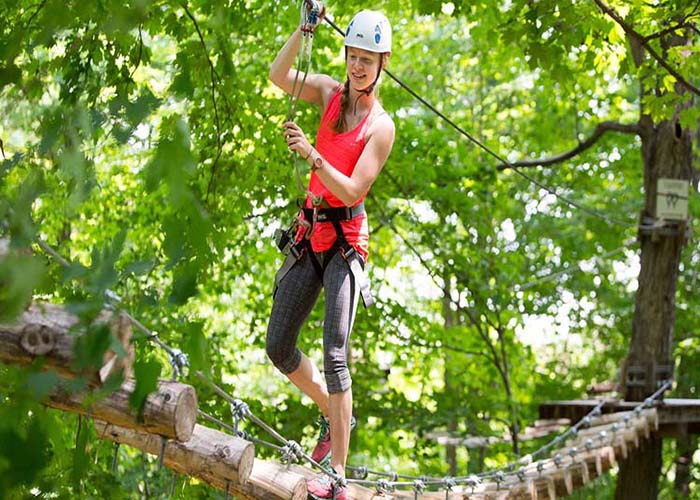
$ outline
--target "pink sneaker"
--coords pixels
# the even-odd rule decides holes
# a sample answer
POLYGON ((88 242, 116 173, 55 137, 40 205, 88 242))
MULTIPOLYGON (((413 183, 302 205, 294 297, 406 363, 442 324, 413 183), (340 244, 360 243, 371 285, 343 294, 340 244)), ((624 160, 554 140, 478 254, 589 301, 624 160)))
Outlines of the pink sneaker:
MULTIPOLYGON (((319 440, 311 455, 311 458, 323 467, 328 467, 330 463, 331 455, 330 428, 330 424, 327 418, 321 415, 318 422, 319 428, 319 440)), ((350 427, 351 431, 356 427, 356 420, 354 416, 351 417, 350 427)))
POLYGON ((323 474, 317 478, 307 482, 307 490, 310 497, 317 500, 329 499, 340 500, 347 500, 347 488, 344 486, 336 486, 333 480, 330 476, 323 474))

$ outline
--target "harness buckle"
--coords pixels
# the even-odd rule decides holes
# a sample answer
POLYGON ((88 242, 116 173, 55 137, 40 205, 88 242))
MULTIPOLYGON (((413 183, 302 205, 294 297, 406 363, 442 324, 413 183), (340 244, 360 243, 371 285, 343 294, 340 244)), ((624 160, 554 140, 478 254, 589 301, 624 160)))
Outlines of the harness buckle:
POLYGON ((342 256, 346 261, 353 257, 357 252, 355 248, 351 245, 347 245, 347 247, 341 247, 340 250, 342 256))
POLYGON ((293 245, 293 240, 291 235, 293 226, 286 230, 279 228, 275 231, 275 236, 276 244, 279 250, 285 255, 289 254, 290 249, 293 245))

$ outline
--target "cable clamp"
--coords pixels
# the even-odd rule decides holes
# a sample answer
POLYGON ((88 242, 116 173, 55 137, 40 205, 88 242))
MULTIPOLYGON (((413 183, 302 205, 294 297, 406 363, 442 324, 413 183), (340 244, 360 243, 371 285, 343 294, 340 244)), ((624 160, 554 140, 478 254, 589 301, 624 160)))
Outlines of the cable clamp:
POLYGON ((391 490, 391 486, 387 480, 382 478, 377 480, 376 485, 376 490, 379 495, 383 495, 389 493, 391 490))
POLYGON ((282 450, 283 459, 288 465, 291 463, 296 463, 301 455, 302 451, 301 446, 296 442, 290 439, 282 450))

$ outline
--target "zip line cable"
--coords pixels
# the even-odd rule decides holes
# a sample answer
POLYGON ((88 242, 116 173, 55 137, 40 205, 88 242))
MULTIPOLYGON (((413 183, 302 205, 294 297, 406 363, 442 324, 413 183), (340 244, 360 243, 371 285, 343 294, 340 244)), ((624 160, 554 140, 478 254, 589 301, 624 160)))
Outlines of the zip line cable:
MULTIPOLYGON (((636 227, 636 224, 610 217, 595 210, 586 207, 558 193, 553 189, 521 171, 510 162, 477 139, 471 134, 464 129, 418 94, 404 82, 384 67, 383 71, 401 87, 422 104, 474 144, 503 164, 508 166, 517 174, 571 206, 580 210, 592 216, 602 219, 609 223, 626 227, 636 227)), ((331 20, 325 15, 324 20, 337 32, 344 37, 344 32, 331 20)))

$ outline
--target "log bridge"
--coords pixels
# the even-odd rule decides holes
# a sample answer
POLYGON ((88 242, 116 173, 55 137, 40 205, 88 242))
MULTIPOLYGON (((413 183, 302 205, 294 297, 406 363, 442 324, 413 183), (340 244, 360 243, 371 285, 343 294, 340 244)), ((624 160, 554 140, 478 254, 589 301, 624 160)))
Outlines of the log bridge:
MULTIPOLYGON (((0 362, 24 365, 35 363, 66 378, 81 378, 86 381, 87 393, 77 393, 56 389, 47 396, 45 405, 61 410, 86 415, 93 419, 98 437, 134 447, 155 455, 163 454, 163 463, 174 471, 194 477, 237 498, 299 500, 307 498, 306 481, 319 474, 307 468, 256 459, 253 444, 238 437, 197 424, 198 402, 194 388, 186 384, 162 380, 147 398, 141 416, 127 404, 136 384, 131 377, 133 350, 130 345, 131 331, 128 319, 117 313, 106 311, 97 318, 95 324, 109 327, 114 342, 122 347, 106 352, 100 366, 78 369, 74 354, 74 346, 92 325, 82 325, 79 319, 60 305, 34 303, 30 306, 14 324, 0 324, 0 362), (123 384, 104 399, 95 399, 90 392, 115 375, 123 377, 123 384)), ((652 431, 667 436, 700 431, 700 401, 667 399, 656 407, 635 412, 630 411, 639 404, 633 402, 611 401, 603 407, 603 415, 592 418, 590 428, 581 430, 560 449, 535 463, 524 464, 516 474, 508 474, 497 479, 491 478, 473 487, 458 486, 449 491, 415 493, 411 491, 396 491, 380 494, 375 490, 350 483, 347 497, 358 500, 413 498, 498 500, 505 499, 553 499, 567 496, 604 473, 643 444, 652 431)), ((598 401, 546 402, 540 406, 540 418, 579 420, 591 411, 598 401)))

